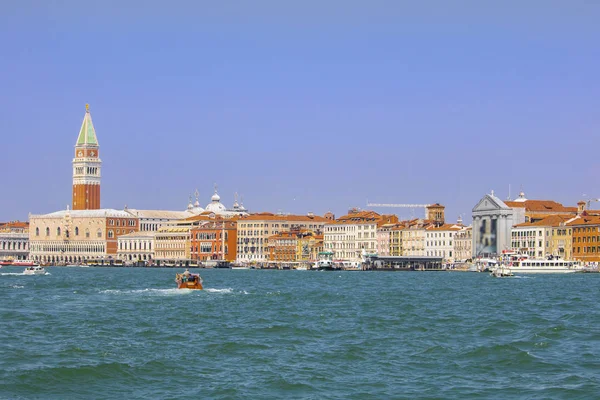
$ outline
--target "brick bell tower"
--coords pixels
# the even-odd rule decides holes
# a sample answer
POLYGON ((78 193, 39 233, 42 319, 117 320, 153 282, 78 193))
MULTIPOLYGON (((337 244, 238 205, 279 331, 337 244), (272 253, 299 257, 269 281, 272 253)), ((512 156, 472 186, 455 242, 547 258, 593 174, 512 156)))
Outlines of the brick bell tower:
POLYGON ((99 157, 99 147, 88 104, 86 104, 86 111, 75 147, 75 157, 73 160, 73 187, 72 210, 89 210, 100 209, 100 192, 101 170, 101 161, 99 157))

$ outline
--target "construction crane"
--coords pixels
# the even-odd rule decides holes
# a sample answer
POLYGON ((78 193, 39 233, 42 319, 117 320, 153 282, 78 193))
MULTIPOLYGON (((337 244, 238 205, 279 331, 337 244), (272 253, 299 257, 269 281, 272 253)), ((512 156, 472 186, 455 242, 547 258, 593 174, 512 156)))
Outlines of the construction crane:
POLYGON ((425 218, 427 218, 427 208, 432 204, 399 204, 391 203, 387 204, 383 203, 369 203, 367 200, 367 207, 391 208, 424 208, 425 210, 425 218))
POLYGON ((589 199, 587 202, 587 208, 585 209, 589 210, 590 208, 590 204, 593 202, 600 202, 600 198, 595 198, 597 199, 589 199))

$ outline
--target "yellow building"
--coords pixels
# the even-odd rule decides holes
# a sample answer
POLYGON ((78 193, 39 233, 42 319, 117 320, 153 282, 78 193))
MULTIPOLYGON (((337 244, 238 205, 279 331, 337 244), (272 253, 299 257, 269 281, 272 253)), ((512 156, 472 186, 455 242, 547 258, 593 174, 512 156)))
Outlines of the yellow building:
POLYGON ((155 245, 155 259, 158 264, 176 265, 177 264, 185 264, 189 265, 191 258, 190 254, 191 248, 191 230, 190 226, 179 226, 173 225, 160 227, 156 233, 154 241, 155 245))
POLYGON ((317 261, 318 257, 318 253, 323 251, 323 245, 324 235, 320 234, 316 234, 310 231, 308 232, 304 232, 300 234, 297 241, 296 254, 296 260, 300 263, 307 264, 311 264, 317 261))

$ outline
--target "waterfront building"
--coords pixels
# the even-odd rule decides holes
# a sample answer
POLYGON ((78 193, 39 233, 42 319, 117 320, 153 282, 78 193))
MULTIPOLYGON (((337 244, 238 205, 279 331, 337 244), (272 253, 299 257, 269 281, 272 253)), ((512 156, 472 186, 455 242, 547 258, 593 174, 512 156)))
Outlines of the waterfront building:
POLYGON ((432 224, 425 229, 425 244, 424 248, 426 257, 441 257, 443 262, 452 263, 457 259, 455 254, 454 245, 455 236, 464 226, 457 224, 446 224, 438 226, 432 224))
POLYGON ((392 229, 398 222, 398 217, 395 215, 382 215, 380 220, 377 224, 377 254, 380 256, 389 256, 391 251, 392 229))
POLYGON ((402 256, 423 257, 425 256, 426 230, 431 227, 437 226, 438 223, 430 220, 417 219, 413 222, 408 224, 401 230, 402 256))
POLYGON ((232 262, 236 260, 237 254, 237 216, 229 217, 222 215, 218 215, 212 212, 205 212, 199 216, 188 218, 188 220, 193 222, 191 230, 190 255, 192 260, 199 262, 204 262, 210 260, 222 260, 232 262))
POLYGON ((164 264, 171 265, 189 265, 191 258, 191 226, 166 225, 159 228, 155 235, 155 259, 158 265, 164 264))
POLYGON ((41 215, 30 215, 30 228, 29 232, 30 252, 30 257, 36 261, 53 263, 58 262, 98 262, 109 263, 115 260, 117 255, 118 237, 138 230, 138 220, 126 211, 110 209, 86 210, 67 210, 41 215))
POLYGON ((312 264, 318 260, 318 254, 324 251, 324 235, 310 230, 303 230, 299 235, 297 240, 296 257, 297 262, 305 264, 312 264))
POLYGON ((571 229, 572 237, 572 259, 587 262, 600 262, 600 216, 594 215, 588 215, 584 212, 566 223, 567 229, 571 229))
POLYGON ((382 220, 382 216, 374 211, 360 211, 356 209, 351 209, 348 214, 326 224, 324 234, 324 250, 333 252, 333 258, 337 260, 344 261, 358 262, 362 261, 362 252, 363 248, 367 253, 377 253, 377 223, 382 220))
POLYGON ((11 221, 11 222, 0 224, 0 260, 25 260, 29 258, 29 223, 18 221, 11 221))
POLYGON ((572 260, 572 228, 567 225, 574 217, 551 227, 552 228, 550 238, 550 245, 547 250, 548 254, 568 260, 572 260))
POLYGON ((390 256, 401 256, 403 251, 402 242, 402 230, 406 228, 403 223, 399 223, 394 225, 390 230, 390 256))
POLYGON ((154 259, 155 249, 155 233, 147 231, 139 231, 119 236, 117 240, 118 246, 117 258, 125 263, 131 262, 135 263, 140 262, 148 263, 154 259))
POLYGON ((93 210, 100 209, 100 199, 101 161, 99 157, 99 145, 89 109, 89 105, 86 104, 86 111, 75 146, 75 155, 73 161, 73 182, 72 205, 72 210, 93 210))
POLYGON ((565 222, 573 218, 571 215, 548 215, 542 219, 534 222, 526 222, 513 226, 511 233, 511 242, 512 250, 519 253, 525 254, 535 258, 542 258, 549 255, 565 256, 564 247, 565 243, 562 243, 562 252, 558 251, 555 255, 552 243, 553 229, 565 224, 565 222))
POLYGON ((454 234, 454 246, 455 260, 458 262, 465 262, 472 258, 472 226, 460 228, 460 230, 454 234))
POLYGON ((322 232, 324 226, 329 220, 311 213, 304 215, 290 215, 266 213, 258 213, 239 218, 237 224, 237 261, 242 262, 257 262, 262 263, 267 261, 269 257, 268 244, 268 238, 279 233, 289 231, 294 228, 298 228, 311 230, 315 232, 322 232))
POLYGON ((290 231, 281 232, 268 238, 267 244, 269 255, 268 260, 277 264, 294 263, 297 261, 297 256, 298 230, 290 231))

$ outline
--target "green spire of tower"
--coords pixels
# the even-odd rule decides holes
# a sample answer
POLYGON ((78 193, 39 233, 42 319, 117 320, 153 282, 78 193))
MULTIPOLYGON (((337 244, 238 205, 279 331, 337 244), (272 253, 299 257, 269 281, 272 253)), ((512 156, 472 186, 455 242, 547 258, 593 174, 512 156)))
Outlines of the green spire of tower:
POLYGON ((89 104, 86 104, 86 112, 79 134, 76 145, 78 146, 83 145, 89 145, 98 146, 98 143, 89 108, 89 104))

